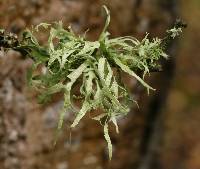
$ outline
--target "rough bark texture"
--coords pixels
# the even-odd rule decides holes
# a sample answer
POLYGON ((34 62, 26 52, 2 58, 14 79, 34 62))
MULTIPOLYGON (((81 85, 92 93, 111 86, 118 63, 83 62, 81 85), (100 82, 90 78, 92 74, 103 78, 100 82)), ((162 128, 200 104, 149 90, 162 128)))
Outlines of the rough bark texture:
MULTIPOLYGON (((71 24, 73 29, 78 33, 84 33, 89 27, 88 38, 93 40, 97 38, 103 26, 103 20, 101 15, 101 8, 102 4, 106 4, 111 11, 111 24, 109 29, 113 37, 125 35, 132 35, 142 39, 146 32, 150 32, 151 36, 162 36, 164 32, 174 21, 178 12, 191 23, 179 47, 173 44, 170 47, 171 59, 167 61, 163 62, 165 72, 153 74, 149 81, 157 90, 148 97, 145 91, 132 80, 126 77, 127 83, 131 91, 136 94, 135 97, 139 100, 140 110, 134 107, 127 117, 119 120, 120 130, 120 134, 115 134, 114 129, 111 133, 112 140, 114 147, 113 158, 111 162, 108 160, 106 143, 103 138, 102 127, 95 122, 87 119, 82 120, 80 125, 72 131, 68 130, 74 116, 70 111, 65 118, 65 127, 61 134, 56 147, 53 147, 54 136, 57 123, 58 115, 62 102, 59 96, 50 103, 46 105, 38 105, 34 91, 28 88, 26 84, 26 70, 31 64, 31 60, 22 58, 17 52, 10 51, 6 54, 0 52, 0 169, 87 169, 132 169, 136 168, 143 169, 175 169, 179 168, 192 169, 196 169, 200 168, 199 158, 200 146, 199 142, 200 136, 198 131, 200 116, 197 112, 200 112, 199 101, 200 86, 197 77, 199 76, 198 53, 199 25, 197 21, 199 14, 200 5, 198 1, 192 0, 187 2, 171 0, 111 0, 107 1, 99 0, 76 0, 72 1, 68 0, 2 0, 0 3, 0 27, 6 28, 6 30, 19 34, 21 30, 43 22, 49 22, 63 20, 65 25, 71 24), (190 10, 190 14, 186 13, 187 10, 190 10), (179 53, 175 61, 176 53, 179 53)), ((41 43, 47 39, 43 34, 39 36, 41 43)))

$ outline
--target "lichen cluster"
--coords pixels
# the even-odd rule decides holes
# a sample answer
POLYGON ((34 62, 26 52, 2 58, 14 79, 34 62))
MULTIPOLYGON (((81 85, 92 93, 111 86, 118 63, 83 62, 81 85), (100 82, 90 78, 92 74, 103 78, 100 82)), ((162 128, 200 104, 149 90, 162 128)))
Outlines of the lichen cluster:
MULTIPOLYGON (((142 41, 140 41, 130 36, 114 38, 109 38, 109 34, 107 30, 110 21, 110 17, 108 9, 104 7, 107 16, 104 28, 97 41, 89 41, 83 36, 77 36, 71 28, 65 29, 63 27, 62 22, 50 24, 43 23, 39 25, 32 31, 28 30, 24 31, 22 40, 14 50, 23 51, 34 60, 33 66, 29 72, 28 75, 29 84, 39 91, 39 101, 42 102, 47 101, 50 97, 56 93, 63 93, 64 100, 64 104, 60 114, 60 119, 58 123, 58 131, 62 128, 65 113, 70 110, 75 112, 75 118, 70 127, 75 127, 87 112, 91 112, 92 110, 101 109, 101 113, 95 116, 91 114, 92 119, 99 121, 104 129, 104 135, 108 144, 109 156, 111 160, 112 154, 112 146, 108 131, 109 122, 111 122, 116 126, 116 130, 118 133, 117 117, 124 116, 128 113, 131 102, 135 102, 127 90, 121 78, 120 73, 125 72, 134 78, 149 91, 150 90, 155 90, 144 81, 144 76, 152 70, 159 67, 158 60, 161 58, 167 58, 167 55, 164 51, 162 39, 155 38, 149 41, 147 34, 142 41), (49 33, 48 43, 44 45, 39 44, 33 33, 41 30, 44 29, 49 33), (78 99, 82 103, 79 109, 78 107, 73 103, 78 99), (143 73, 143 77, 138 76, 137 72, 143 73), (42 67, 42 71, 37 70, 42 67)), ((173 38, 182 30, 175 27, 168 31, 173 38)))

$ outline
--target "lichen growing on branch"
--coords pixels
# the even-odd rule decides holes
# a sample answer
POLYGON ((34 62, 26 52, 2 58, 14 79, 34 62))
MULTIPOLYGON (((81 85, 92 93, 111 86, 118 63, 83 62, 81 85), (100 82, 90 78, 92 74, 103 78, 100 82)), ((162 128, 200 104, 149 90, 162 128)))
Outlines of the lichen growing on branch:
POLYGON ((106 20, 104 28, 97 41, 89 41, 83 36, 77 36, 70 27, 65 30, 61 22, 51 24, 43 23, 37 26, 32 31, 28 30, 23 32, 22 40, 18 41, 15 36, 1 36, 5 33, 0 31, 0 44, 6 48, 11 48, 31 57, 34 61, 31 69, 28 73, 28 83, 40 92, 39 99, 40 103, 47 101, 50 97, 56 93, 63 93, 64 100, 64 104, 60 114, 58 125, 58 130, 62 129, 64 116, 67 111, 71 110, 75 112, 75 118, 70 127, 77 126, 86 113, 100 108, 102 112, 96 116, 91 115, 92 119, 99 121, 103 127, 104 135, 108 145, 109 158, 111 159, 112 155, 112 146, 108 131, 108 127, 110 122, 116 126, 116 132, 118 132, 117 117, 126 115, 129 111, 130 104, 135 102, 127 90, 121 79, 120 73, 124 72, 136 79, 148 91, 154 89, 144 81, 144 76, 154 70, 159 70, 160 66, 157 61, 161 58, 168 58, 167 54, 164 52, 165 48, 164 41, 179 35, 183 26, 175 27, 167 31, 169 37, 164 39, 155 38, 150 40, 147 34, 141 42, 133 37, 128 36, 115 38, 109 38, 109 34, 107 31, 110 21, 110 15, 108 9, 104 6, 106 13, 106 20), (41 28, 49 32, 48 44, 44 45, 39 44, 35 36, 33 35, 34 31, 38 32, 41 28), (73 102, 79 98, 82 104, 79 109, 73 102), (44 71, 40 71, 36 74, 37 67, 43 67, 44 71), (137 72, 143 73, 143 78, 140 77, 137 72), (72 91, 76 87, 79 91, 72 91))

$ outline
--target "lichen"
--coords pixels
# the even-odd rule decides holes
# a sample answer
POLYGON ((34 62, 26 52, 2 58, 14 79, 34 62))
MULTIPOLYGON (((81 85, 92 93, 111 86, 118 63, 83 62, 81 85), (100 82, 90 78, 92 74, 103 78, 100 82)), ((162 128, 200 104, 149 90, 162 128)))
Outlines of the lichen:
MULTIPOLYGON (((97 41, 89 41, 83 36, 77 36, 70 27, 68 29, 64 29, 61 22, 51 24, 43 23, 37 26, 32 30, 25 30, 21 41, 17 45, 14 49, 25 53, 33 59, 34 63, 28 73, 28 83, 32 86, 40 93, 39 100, 42 103, 49 100, 54 93, 63 93, 64 103, 62 110, 60 112, 60 119, 58 123, 58 130, 62 129, 64 116, 68 109, 75 112, 75 118, 71 126, 72 128, 78 125, 80 121, 85 115, 87 113, 93 110, 102 109, 101 114, 92 117, 92 119, 99 121, 103 128, 105 138, 108 144, 109 154, 110 160, 112 156, 112 144, 108 132, 109 122, 113 123, 116 127, 116 131, 118 132, 117 118, 120 116, 124 116, 129 112, 130 104, 136 102, 130 95, 125 85, 122 81, 120 74, 124 72, 136 79, 148 92, 154 89, 144 81, 144 76, 152 70, 157 69, 161 66, 157 62, 162 58, 167 58, 168 56, 164 51, 163 39, 155 38, 150 40, 147 34, 142 41, 140 41, 133 37, 128 36, 115 38, 110 38, 107 29, 110 22, 110 15, 108 9, 104 6, 106 13, 106 20, 104 28, 97 41), (40 45, 33 33, 39 31, 44 28, 49 34, 48 43, 45 45, 40 45), (74 103, 78 98, 82 104, 79 109, 74 103), (80 90, 75 94, 73 90, 76 86, 80 90), (43 67, 44 71, 36 71, 39 67, 43 67), (138 72, 143 73, 143 77, 138 76, 138 72)), ((170 35, 173 38, 181 33, 181 28, 175 27, 167 31, 170 35)), ((8 46, 10 45, 5 42, 5 38, 1 41, 8 46)))

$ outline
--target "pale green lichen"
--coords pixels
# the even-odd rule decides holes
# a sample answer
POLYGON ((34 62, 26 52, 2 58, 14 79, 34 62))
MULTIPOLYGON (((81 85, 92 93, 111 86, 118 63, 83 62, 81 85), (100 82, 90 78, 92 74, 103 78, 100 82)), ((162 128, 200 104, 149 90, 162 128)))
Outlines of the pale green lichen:
MULTIPOLYGON (((91 42, 86 40, 85 37, 75 35, 71 28, 67 29, 67 30, 63 28, 62 22, 51 24, 42 23, 35 28, 35 31, 40 31, 41 27, 46 30, 50 30, 48 44, 43 46, 39 44, 32 31, 26 30, 23 35, 23 40, 17 48, 25 50, 34 61, 32 68, 29 72, 28 75, 29 84, 38 90, 41 94, 39 97, 40 102, 47 101, 54 94, 60 92, 64 93, 64 104, 61 112, 60 113, 60 119, 58 123, 58 130, 62 129, 64 116, 67 110, 71 110, 76 112, 75 118, 71 126, 71 127, 75 127, 87 112, 98 109, 102 109, 102 113, 92 118, 98 121, 103 125, 105 138, 108 144, 109 154, 110 160, 112 156, 112 146, 108 131, 109 122, 112 122, 116 126, 116 130, 118 133, 117 117, 126 115, 129 111, 131 101, 135 102, 130 96, 125 86, 120 79, 120 73, 125 72, 134 78, 149 91, 150 90, 155 90, 145 82, 136 72, 143 72, 143 76, 151 70, 159 66, 157 62, 161 57, 167 58, 162 46, 162 40, 157 38, 150 40, 148 39, 148 35, 141 41, 129 36, 110 39, 107 30, 110 20, 109 10, 104 6, 107 17, 105 25, 98 41, 91 42), (79 99, 82 103, 80 110, 78 110, 74 103, 74 99, 79 99), (42 66, 47 70, 37 74, 33 73, 33 72, 42 66), (79 92, 76 94, 71 90, 79 85, 79 92), (56 38, 57 42, 54 41, 56 38), (114 74, 114 69, 116 70, 114 74)), ((171 28, 172 36, 175 37, 181 31, 179 30, 175 31, 171 28)))
POLYGON ((179 33, 182 33, 182 29, 180 28, 173 28, 169 30, 166 31, 171 34, 171 36, 173 39, 181 34, 179 33))

